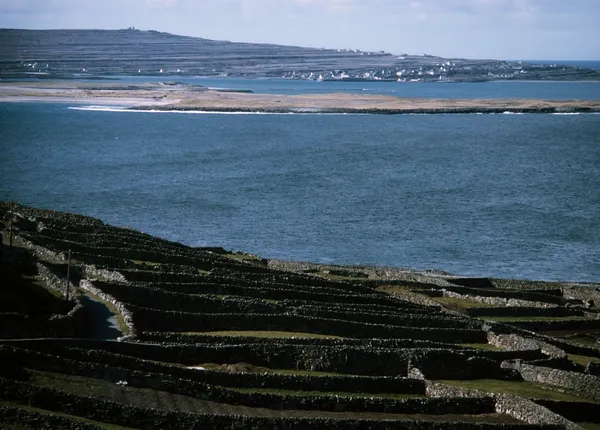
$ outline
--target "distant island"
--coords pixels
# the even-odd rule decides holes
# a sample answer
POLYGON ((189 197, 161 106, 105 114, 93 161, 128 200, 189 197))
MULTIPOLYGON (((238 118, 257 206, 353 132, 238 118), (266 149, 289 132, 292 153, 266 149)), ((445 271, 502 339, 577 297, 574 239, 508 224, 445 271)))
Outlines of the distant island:
POLYGON ((108 106, 117 106, 122 109, 165 111, 240 112, 283 113, 335 113, 364 114, 425 114, 516 113, 600 113, 600 100, 544 100, 522 99, 454 99, 412 98, 367 94, 346 94, 342 93, 285 95, 279 94, 255 94, 248 90, 240 91, 210 89, 200 85, 193 85, 177 82, 138 83, 134 84, 116 83, 32 81, 26 82, 0 82, 0 102, 63 102, 93 105, 92 109, 108 106))
POLYGON ((145 31, 129 28, 122 30, 38 30, 0 29, 0 79, 46 78, 53 79, 80 79, 119 76, 210 76, 259 78, 263 77, 329 81, 472 82, 502 80, 563 80, 567 81, 600 80, 600 71, 557 64, 535 64, 511 61, 444 58, 432 55, 393 54, 382 51, 363 51, 355 49, 322 49, 266 44, 241 43, 175 35, 151 30, 145 31))

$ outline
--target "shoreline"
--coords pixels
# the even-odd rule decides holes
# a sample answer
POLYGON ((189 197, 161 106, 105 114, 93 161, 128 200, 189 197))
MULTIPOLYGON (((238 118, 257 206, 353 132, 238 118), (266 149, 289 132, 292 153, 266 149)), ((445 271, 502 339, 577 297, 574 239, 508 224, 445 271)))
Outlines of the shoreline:
POLYGON ((266 94, 212 90, 202 86, 181 84, 150 83, 132 86, 123 84, 104 85, 81 83, 46 83, 16 85, 0 83, 0 102, 50 102, 116 106, 138 110, 229 113, 320 114, 466 114, 535 113, 541 114, 600 113, 600 100, 551 100, 529 99, 461 99, 405 98, 389 96, 339 93, 290 95, 266 94))

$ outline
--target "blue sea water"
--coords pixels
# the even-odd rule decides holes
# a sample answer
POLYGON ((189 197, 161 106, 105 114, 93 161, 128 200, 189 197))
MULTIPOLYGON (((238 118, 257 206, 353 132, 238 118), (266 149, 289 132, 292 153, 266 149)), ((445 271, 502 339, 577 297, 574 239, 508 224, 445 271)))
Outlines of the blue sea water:
MULTIPOLYGON (((287 94, 285 95, 343 93, 376 95, 386 95, 396 97, 413 97, 459 99, 490 99, 517 98, 559 100, 579 99, 584 100, 600 100, 600 81, 557 82, 553 81, 498 81, 474 83, 410 82, 378 82, 374 81, 354 82, 318 81, 282 79, 255 79, 233 78, 162 76, 133 76, 131 77, 115 77, 113 81, 122 83, 157 82, 165 81, 201 85, 211 88, 234 90, 249 90, 258 94, 287 94)), ((108 83, 104 79, 101 83, 108 83)))
POLYGON ((367 81, 359 82, 337 81, 327 81, 321 82, 306 80, 278 79, 256 79, 205 77, 193 77, 170 75, 159 76, 115 76, 108 80, 79 80, 86 83, 95 82, 105 84, 114 82, 131 84, 149 82, 178 82, 204 86, 209 88, 233 90, 248 90, 258 94, 283 94, 287 95, 343 93, 375 95, 384 95, 409 98, 414 97, 456 99, 491 99, 514 98, 557 100, 577 99, 582 100, 600 100, 600 81, 497 81, 474 83, 422 82, 387 82, 367 81))
POLYGON ((0 199, 94 216, 116 225, 127 226, 191 245, 219 245, 275 258, 346 264, 370 264, 439 269, 463 275, 559 280, 599 281, 600 273, 600 115, 236 115, 93 111, 69 109, 67 104, 2 103, 0 109, 0 199))

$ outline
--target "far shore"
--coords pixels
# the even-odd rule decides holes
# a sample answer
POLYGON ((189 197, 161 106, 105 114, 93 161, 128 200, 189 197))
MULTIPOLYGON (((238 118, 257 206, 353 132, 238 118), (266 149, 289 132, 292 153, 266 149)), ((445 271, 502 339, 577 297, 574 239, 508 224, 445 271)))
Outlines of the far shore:
POLYGON ((524 99, 454 99, 406 98, 378 95, 366 95, 341 93, 292 95, 261 94, 212 90, 200 86, 177 84, 153 83, 131 85, 119 84, 100 84, 57 82, 44 82, 20 83, 0 83, 0 102, 44 102, 110 105, 145 110, 178 111, 251 112, 280 113, 360 113, 381 114, 438 113, 600 113, 600 100, 546 100, 524 99))

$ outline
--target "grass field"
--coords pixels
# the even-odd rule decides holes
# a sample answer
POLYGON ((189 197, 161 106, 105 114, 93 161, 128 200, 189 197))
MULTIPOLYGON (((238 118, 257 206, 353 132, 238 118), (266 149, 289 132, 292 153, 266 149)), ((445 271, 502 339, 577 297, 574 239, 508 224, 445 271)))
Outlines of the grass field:
POLYGON ((484 307, 493 307, 491 305, 473 300, 469 299, 452 297, 434 297, 433 300, 448 308, 453 309, 462 309, 484 307))
POLYGON ((574 362, 583 366, 587 366, 588 364, 592 362, 596 363, 600 363, 600 358, 573 354, 568 354, 568 359, 574 362))

